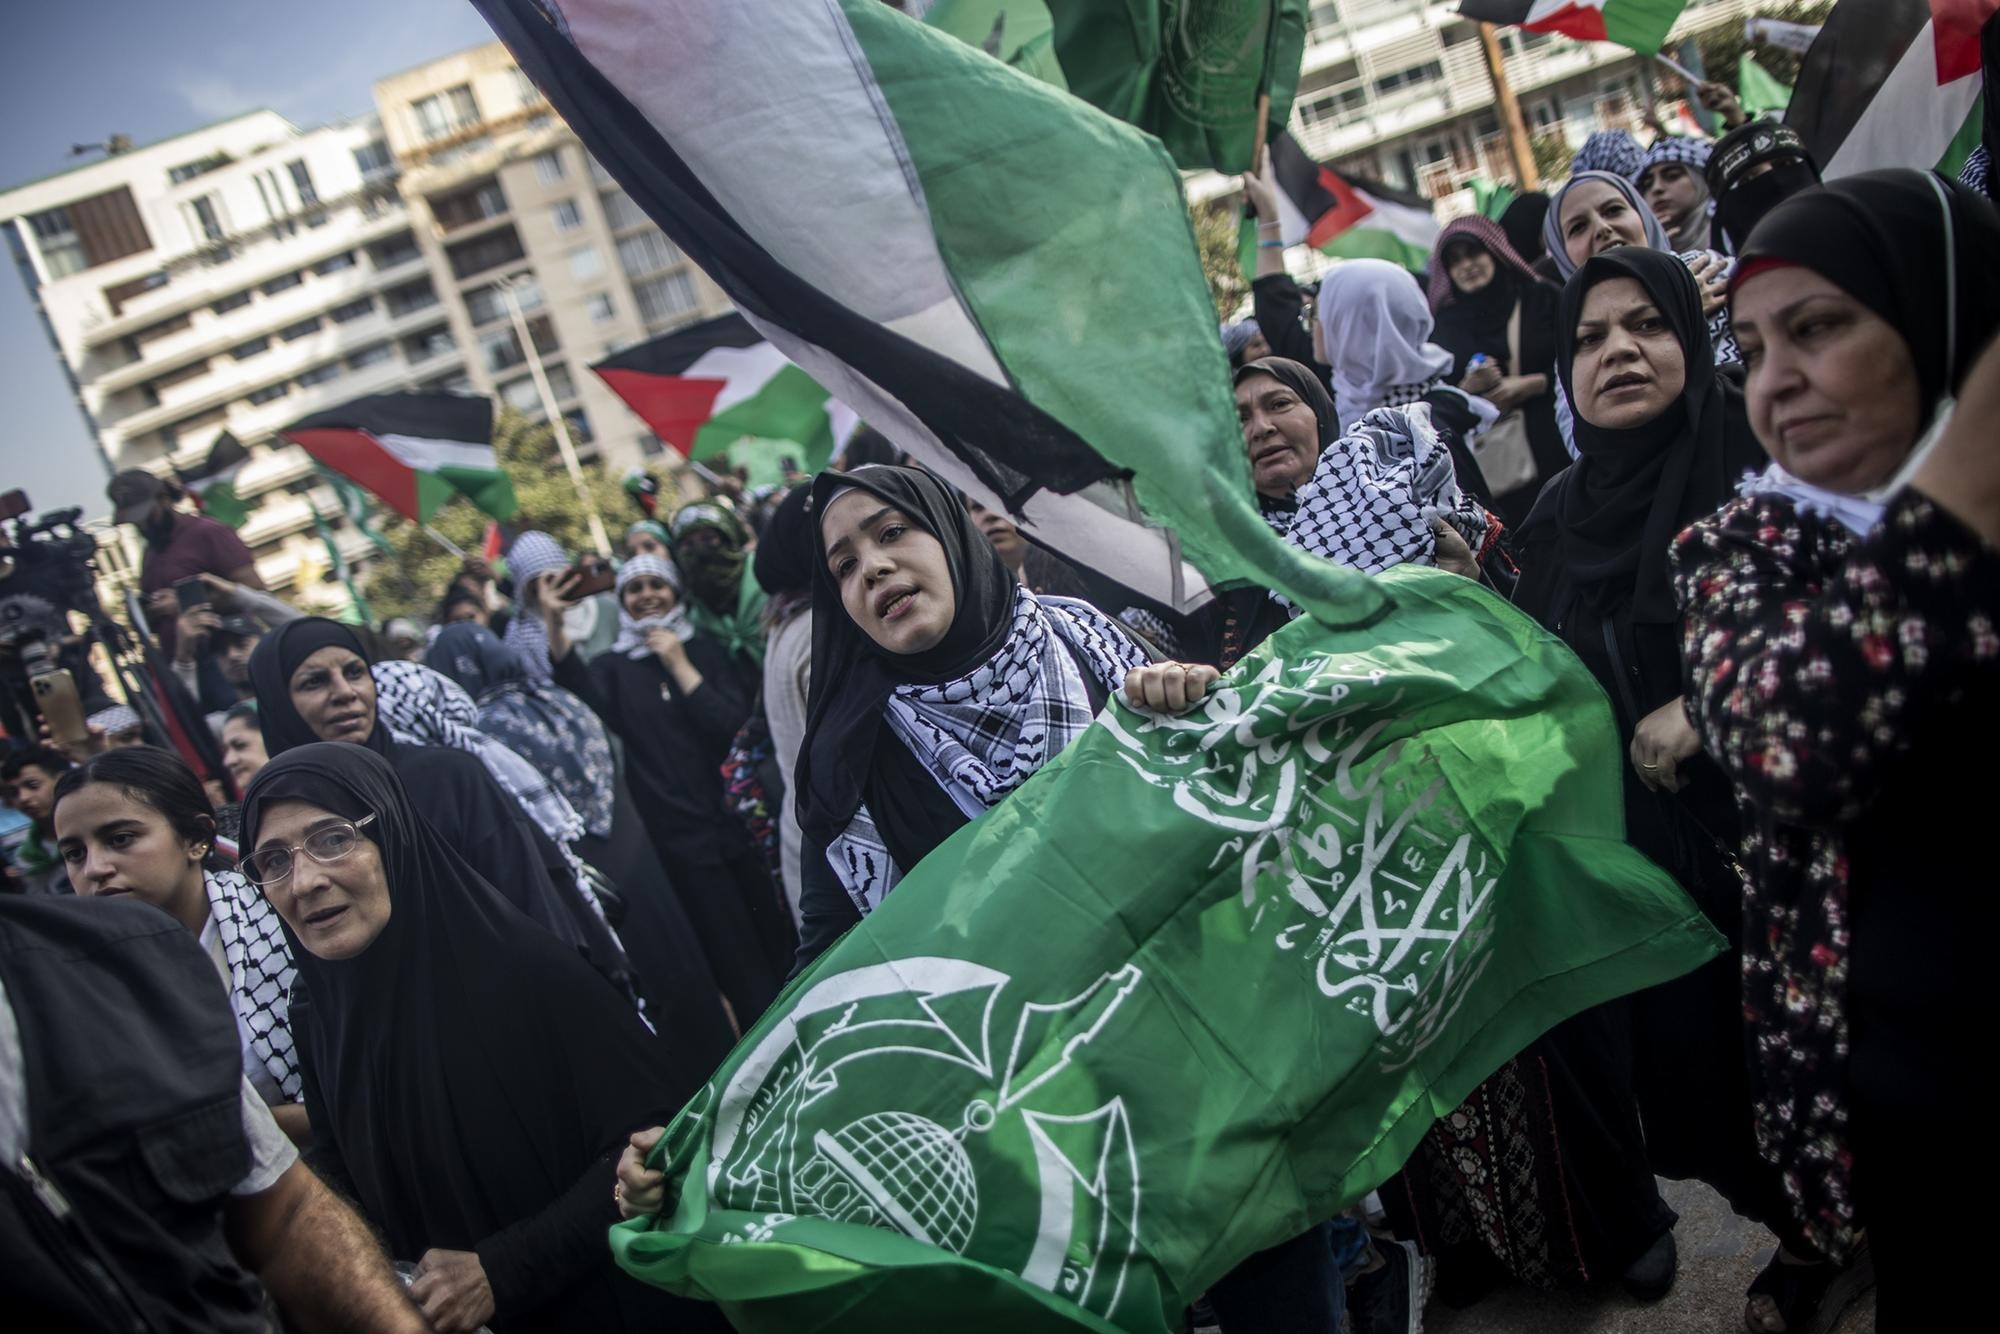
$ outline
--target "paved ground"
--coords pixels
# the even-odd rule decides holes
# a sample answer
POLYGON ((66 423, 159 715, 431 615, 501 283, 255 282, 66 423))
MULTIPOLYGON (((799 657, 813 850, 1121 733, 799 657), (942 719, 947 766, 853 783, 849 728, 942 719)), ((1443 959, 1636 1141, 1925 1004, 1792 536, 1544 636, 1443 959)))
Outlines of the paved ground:
MULTIPOLYGON (((1743 1292, 1773 1251, 1774 1239, 1762 1227, 1734 1215, 1713 1191, 1694 1183, 1662 1182, 1663 1194, 1681 1216, 1676 1231, 1680 1262, 1677 1284, 1663 1301, 1646 1307, 1632 1301, 1613 1285, 1609 1292, 1542 1294, 1520 1289, 1499 1291, 1466 1310, 1452 1311, 1433 1300, 1425 1322, 1426 1334, 1742 1334, 1743 1292)), ((1874 1334, 1874 1298, 1870 1291, 1861 1296, 1834 1327, 1816 1334, 1874 1334)))

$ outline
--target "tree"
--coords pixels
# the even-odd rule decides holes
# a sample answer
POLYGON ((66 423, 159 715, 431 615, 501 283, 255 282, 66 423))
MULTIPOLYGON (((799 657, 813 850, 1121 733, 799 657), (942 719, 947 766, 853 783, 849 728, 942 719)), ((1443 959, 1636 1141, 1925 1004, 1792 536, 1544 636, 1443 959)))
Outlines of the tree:
POLYGON ((1204 272, 1219 321, 1231 318, 1249 291, 1249 285, 1243 276, 1239 251, 1239 208, 1234 195, 1190 207, 1190 216, 1204 272))
POLYGON ((1547 187, 1549 182, 1560 182, 1569 175, 1573 151, 1564 135, 1560 131, 1535 133, 1531 139, 1531 149, 1539 177, 1547 187))
POLYGON ((1745 40, 1745 18, 1766 18, 1805 24, 1822 23, 1833 8, 1833 0, 1779 0, 1758 7, 1755 13, 1699 31, 1694 36, 1707 77, 1736 90, 1740 58, 1745 51, 1750 52, 1762 67, 1781 82, 1796 86, 1803 59, 1801 55, 1778 47, 1748 44, 1745 40))
MULTIPOLYGON (((569 551, 580 554, 590 549, 588 520, 556 447, 553 430, 544 422, 532 421, 504 405, 494 419, 494 442, 498 458, 514 484, 520 512, 506 526, 511 533, 534 529, 549 533, 569 551)), ((395 515, 385 515, 380 527, 391 548, 368 567, 361 582, 377 617, 409 616, 428 621, 461 562, 416 525, 395 515)), ((615 535, 641 514, 619 485, 594 461, 582 464, 586 482, 608 529, 615 535)), ((471 555, 479 554, 490 519, 467 501, 456 501, 434 514, 431 526, 471 555)), ((671 476, 661 475, 660 509, 669 511, 679 499, 671 476)))

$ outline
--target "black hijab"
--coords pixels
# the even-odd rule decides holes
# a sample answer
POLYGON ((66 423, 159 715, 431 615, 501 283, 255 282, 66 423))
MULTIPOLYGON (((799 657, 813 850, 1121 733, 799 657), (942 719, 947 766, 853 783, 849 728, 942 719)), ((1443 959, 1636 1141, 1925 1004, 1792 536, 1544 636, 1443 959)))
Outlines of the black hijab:
POLYGON ((800 828, 810 842, 827 845, 844 832, 864 800, 896 864, 906 870, 967 821, 963 813, 905 746, 885 734, 885 703, 898 684, 949 681, 989 658, 1007 642, 1017 583, 953 489, 926 471, 895 466, 866 465, 842 474, 821 474, 812 485, 813 662, 807 724, 796 769, 800 828), (849 617, 823 553, 819 522, 833 498, 849 488, 862 490, 896 508, 938 539, 944 549, 957 605, 952 624, 940 644, 922 654, 894 655, 883 650, 849 617))
POLYGON ((1735 283, 1773 264, 1793 264, 1819 273, 1890 324, 1903 336, 1914 362, 1926 417, 1945 394, 1954 392, 2000 324, 2000 212, 1977 192, 1928 171, 1892 169, 1849 176, 1800 192, 1777 206, 1757 225, 1744 249, 1735 283))
POLYGON ((793 487, 771 515, 753 555, 752 572, 758 584, 772 597, 810 590, 813 584, 812 568, 822 562, 817 553, 816 528, 808 509, 813 492, 813 479, 808 479, 793 487))
MULTIPOLYGON (((321 617, 307 617, 284 623, 267 634, 252 653, 250 676, 267 753, 273 760, 288 750, 320 740, 290 701, 290 681, 300 664, 320 649, 331 646, 350 650, 366 664, 372 659, 351 627, 321 617)), ((367 745, 386 757, 392 743, 378 717, 367 745)))
POLYGON ((1714 511, 1735 494, 1737 480, 1764 457, 1750 430, 1741 392, 1716 374, 1711 343, 1697 287, 1686 265, 1670 252, 1626 245, 1593 257, 1575 272, 1562 293, 1557 335, 1562 382, 1571 408, 1579 457, 1537 504, 1524 529, 1524 538, 1546 522, 1557 526, 1559 556, 1570 584, 1602 616, 1631 623, 1674 624, 1679 617, 1666 572, 1671 541, 1687 524, 1714 511), (1680 398, 1651 422, 1613 431, 1590 424, 1578 410, 1573 386, 1577 323, 1589 290, 1618 277, 1636 279, 1673 330, 1683 354, 1687 380, 1680 398))
POLYGON ((1319 444, 1322 451, 1340 436, 1338 418, 1330 391, 1326 383, 1308 367, 1298 361, 1276 356, 1267 356, 1246 363, 1232 371, 1232 384, 1239 385, 1252 376, 1261 374, 1271 376, 1293 390, 1314 412, 1318 425, 1319 444))
POLYGON ((1550 197, 1545 193, 1537 191, 1522 194, 1509 203, 1498 222, 1516 254, 1531 266, 1545 254, 1543 234, 1544 219, 1550 206, 1550 197))
POLYGON ((1731 253, 1738 253, 1760 220, 1785 199, 1819 183, 1820 173, 1798 132, 1790 126, 1755 119, 1727 133, 1713 147, 1705 175, 1714 206, 1716 229, 1731 253))
MULTIPOLYGON (((376 817, 363 832, 380 851, 392 907, 390 920, 367 950, 346 961, 318 959, 285 927, 301 985, 293 1000, 292 1025, 302 1053, 316 1132, 330 1135, 370 1217, 383 1228, 393 1255, 414 1259, 430 1246, 463 1250, 548 1207, 637 1128, 663 1123, 695 1092, 709 1071, 679 1049, 671 1024, 657 1040, 645 1032, 627 1002, 579 956, 518 913, 413 809, 393 768, 380 756, 352 744, 308 743, 275 756, 254 780, 243 803, 243 846, 255 848, 270 803, 296 798, 351 820, 376 817)), ((616 1221, 606 1179, 604 1223, 616 1221)), ((497 1295, 516 1275, 493 1274, 497 1295)))

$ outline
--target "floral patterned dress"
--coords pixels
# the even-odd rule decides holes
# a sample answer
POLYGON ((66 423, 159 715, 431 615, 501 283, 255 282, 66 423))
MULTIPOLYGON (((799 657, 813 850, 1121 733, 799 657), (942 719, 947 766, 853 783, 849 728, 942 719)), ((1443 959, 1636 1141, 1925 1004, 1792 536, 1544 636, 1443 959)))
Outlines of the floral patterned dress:
MULTIPOLYGON (((1742 814, 1746 883, 1742 966, 1759 1149, 1780 1168, 1797 1219, 1814 1244, 1835 1260, 1852 1254, 1862 1221, 1853 1194, 1853 1112, 1860 1102, 1942 1112, 1954 1079, 1947 1006, 1975 984, 1952 963, 1978 949, 1976 920, 1992 913, 1953 869, 1970 865, 1972 831, 1960 828, 1953 804, 1974 802, 1945 757, 1992 743, 1982 732, 2000 665, 2000 558, 1963 525, 1920 495, 1904 493, 1866 537, 1777 495, 1745 496, 1680 534, 1672 555, 1693 721, 1705 749, 1729 773, 1742 814), (1937 915, 1955 915, 1960 936, 1937 915)), ((1921 1146, 1921 1128, 1907 1124, 1905 1138, 1921 1146)))

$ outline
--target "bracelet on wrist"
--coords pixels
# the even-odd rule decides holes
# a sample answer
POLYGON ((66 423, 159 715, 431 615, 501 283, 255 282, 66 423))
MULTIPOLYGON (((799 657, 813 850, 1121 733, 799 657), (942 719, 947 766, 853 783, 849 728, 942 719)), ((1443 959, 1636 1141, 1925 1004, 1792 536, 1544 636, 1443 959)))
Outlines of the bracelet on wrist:
POLYGON ((1259 248, 1267 248, 1284 249, 1284 242, 1281 240, 1260 240, 1258 243, 1259 248))

